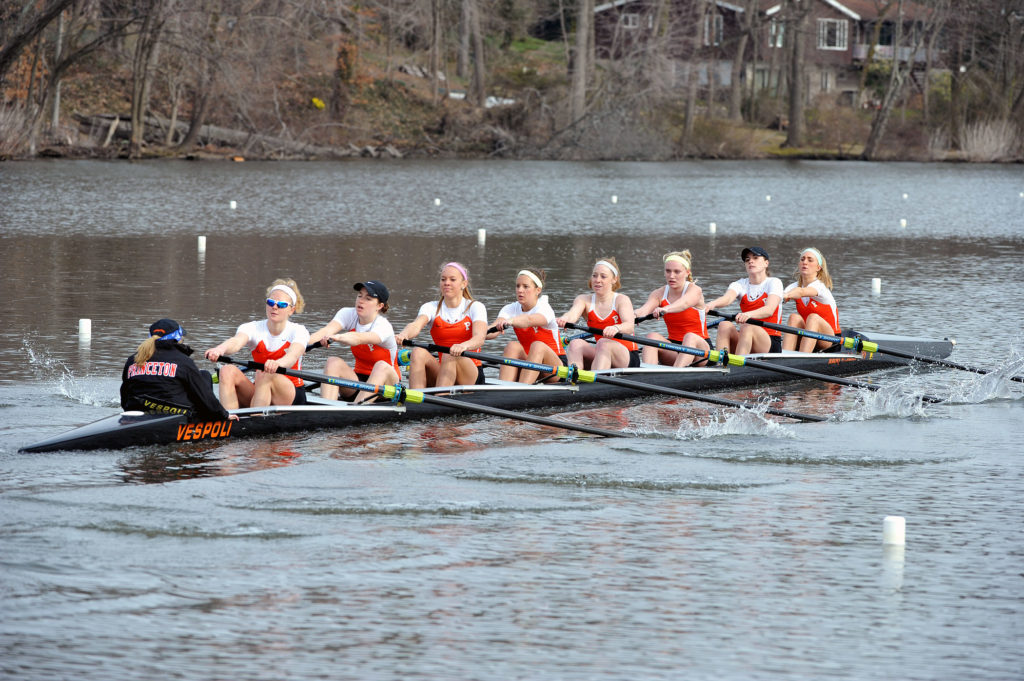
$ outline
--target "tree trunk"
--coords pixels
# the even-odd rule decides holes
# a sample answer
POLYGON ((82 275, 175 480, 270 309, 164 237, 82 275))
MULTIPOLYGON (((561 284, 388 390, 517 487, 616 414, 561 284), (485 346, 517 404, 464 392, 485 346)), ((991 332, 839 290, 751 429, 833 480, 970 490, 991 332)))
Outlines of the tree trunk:
POLYGON ((2 81, 5 75, 18 59, 24 49, 33 41, 67 8, 73 4, 74 0, 53 0, 43 7, 30 22, 20 30, 16 29, 0 47, 0 81, 2 81))
POLYGON ((431 43, 430 54, 431 88, 432 88, 431 99, 433 105, 437 106, 439 99, 439 81, 441 58, 442 41, 441 8, 441 0, 431 0, 431 43))
POLYGON ((729 118, 738 121, 742 120, 742 100, 743 96, 742 77, 744 70, 744 63, 746 48, 749 36, 745 29, 740 36, 736 46, 731 72, 729 118))
POLYGON ((133 79, 131 111, 132 134, 129 146, 129 158, 140 158, 144 137, 144 122, 147 111, 153 75, 153 66, 158 59, 160 35, 163 27, 163 0, 155 0, 146 8, 141 28, 136 38, 136 44, 133 61, 133 79))
POLYGON ((683 138, 683 152, 687 154, 694 131, 699 83, 699 71, 696 64, 701 53, 703 21, 707 9, 704 3, 695 3, 693 18, 693 25, 691 37, 692 43, 692 51, 690 57, 687 61, 687 83, 683 138))
POLYGON ((586 100, 589 48, 590 43, 589 34, 593 32, 592 24, 593 12, 593 0, 579 0, 578 5, 575 44, 575 49, 573 53, 573 65, 570 96, 570 114, 571 124, 583 119, 586 109, 586 100))
POLYGON ((804 145, 804 100, 806 96, 805 91, 805 53, 806 41, 805 26, 809 8, 794 8, 787 37, 790 41, 791 53, 789 84, 789 99, 787 136, 784 146, 789 147, 800 147, 804 145))
POLYGON ((473 48, 473 86, 474 100, 478 106, 484 106, 486 95, 486 74, 483 36, 480 28, 479 7, 475 0, 465 0, 470 5, 469 14, 473 48))
MULTIPOLYGON (((55 83, 53 91, 52 110, 50 129, 55 134, 59 127, 61 83, 59 77, 55 83)), ((55 51, 54 64, 60 63, 65 29, 65 18, 62 11, 58 19, 58 31, 55 46, 55 51)))
POLYGON ((462 0, 461 5, 461 12, 459 28, 459 46, 457 54, 456 67, 456 75, 461 78, 465 78, 469 72, 470 54, 471 30, 472 21, 470 16, 472 0, 462 0))

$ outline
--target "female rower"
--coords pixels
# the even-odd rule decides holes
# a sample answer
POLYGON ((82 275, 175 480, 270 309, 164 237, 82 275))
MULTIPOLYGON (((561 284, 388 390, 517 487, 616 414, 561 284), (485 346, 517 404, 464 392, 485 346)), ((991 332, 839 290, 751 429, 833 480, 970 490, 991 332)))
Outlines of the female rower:
POLYGON ((203 421, 234 419, 238 416, 228 414, 212 391, 212 378, 209 372, 199 370, 190 356, 194 351, 180 341, 187 333, 176 321, 164 318, 149 326, 150 337, 140 344, 135 354, 127 360, 123 370, 120 391, 121 406, 125 410, 134 410, 166 414, 183 414, 203 421))
POLYGON ((245 347, 250 349, 254 360, 264 365, 264 370, 256 372, 254 381, 250 381, 234 364, 220 367, 219 391, 222 404, 230 409, 239 407, 302 404, 306 403, 302 379, 275 373, 279 366, 301 371, 301 360, 309 339, 309 334, 305 327, 290 321, 291 314, 304 310, 304 301, 295 282, 291 279, 276 279, 266 291, 266 319, 245 323, 239 326, 234 336, 205 352, 206 359, 216 361, 223 355, 229 355, 245 347))
MULTIPOLYGON (((704 307, 702 289, 694 283, 691 270, 691 253, 687 250, 667 254, 663 257, 666 286, 652 291, 644 305, 635 312, 639 318, 648 315, 663 318, 668 332, 668 339, 655 331, 646 335, 650 339, 695 348, 706 352, 710 350, 704 307)), ((700 359, 694 355, 646 346, 641 353, 644 363, 685 367, 697 361, 699 366, 706 363, 706 359, 700 359)))
POLYGON ((619 269, 614 257, 599 259, 594 265, 587 285, 594 293, 578 295, 569 310, 555 321, 563 329, 566 323, 574 323, 585 315, 588 326, 603 330, 603 335, 594 346, 580 338, 571 341, 566 354, 569 363, 594 370, 640 366, 640 355, 636 342, 613 338, 618 333, 633 334, 635 315, 630 297, 616 292, 622 287, 619 269))
MULTIPOLYGON (((806 329, 820 334, 837 335, 841 333, 836 302, 831 292, 832 282, 824 256, 818 249, 810 247, 801 250, 797 273, 793 274, 798 280, 786 287, 784 291, 783 300, 795 300, 797 311, 788 317, 788 326, 806 329)), ((799 340, 799 351, 810 352, 831 347, 831 342, 802 336, 799 340)), ((790 350, 797 349, 798 339, 797 334, 784 334, 782 348, 790 350)))
POLYGON ((449 348, 450 354, 441 353, 436 359, 426 350, 416 347, 410 355, 408 380, 410 388, 417 389, 432 386, 449 386, 457 384, 483 384, 484 375, 479 361, 459 356, 464 352, 479 349, 485 340, 487 332, 487 316, 485 306, 472 298, 468 271, 461 263, 449 262, 442 266, 440 272, 440 300, 423 303, 415 320, 406 326, 396 337, 397 346, 401 346, 405 340, 414 338, 429 324, 432 343, 449 348))
MULTIPOLYGON (((336 342, 349 346, 355 359, 354 369, 339 357, 329 357, 326 363, 324 373, 331 376, 378 385, 392 385, 400 381, 400 370, 397 363, 397 348, 393 326, 383 315, 388 311, 389 291, 381 281, 372 280, 354 284, 353 289, 358 292, 354 307, 341 308, 329 323, 310 336, 310 344, 336 342)), ((355 396, 355 402, 361 402, 370 397, 371 393, 344 388, 324 383, 320 389, 321 396, 327 399, 338 399, 339 391, 347 397, 355 396)))
MULTIPOLYGON (((566 358, 555 316, 546 296, 541 294, 546 276, 542 270, 528 268, 519 271, 515 280, 516 302, 505 305, 499 313, 493 326, 501 333, 507 328, 513 328, 517 340, 510 341, 505 348, 503 357, 560 367, 566 358)), ((536 382, 540 372, 502 365, 499 371, 499 379, 530 384, 536 382)))
POLYGON ((757 246, 742 249, 741 256, 747 271, 747 278, 733 282, 724 295, 706 304, 705 311, 727 306, 740 297, 740 312, 734 317, 738 326, 726 321, 719 325, 716 340, 717 349, 739 354, 781 352, 781 332, 747 323, 748 320, 762 320, 776 324, 780 323, 783 288, 781 280, 770 276, 768 253, 762 248, 757 246))

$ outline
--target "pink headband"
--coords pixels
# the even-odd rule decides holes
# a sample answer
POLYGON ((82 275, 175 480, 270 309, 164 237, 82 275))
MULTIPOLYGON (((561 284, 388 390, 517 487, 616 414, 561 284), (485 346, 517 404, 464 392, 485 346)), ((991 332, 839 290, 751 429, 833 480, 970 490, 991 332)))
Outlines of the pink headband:
POLYGON ((452 261, 453 262, 449 262, 442 266, 442 270, 448 267, 453 267, 458 270, 468 282, 468 274, 466 270, 463 266, 456 262, 452 261))

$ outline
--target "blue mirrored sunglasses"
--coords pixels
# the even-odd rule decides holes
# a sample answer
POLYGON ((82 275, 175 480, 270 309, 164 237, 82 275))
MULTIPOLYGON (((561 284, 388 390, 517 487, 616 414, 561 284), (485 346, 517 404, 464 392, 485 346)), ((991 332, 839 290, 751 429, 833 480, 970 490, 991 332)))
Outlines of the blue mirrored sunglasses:
POLYGON ((268 298, 267 297, 266 302, 267 306, 281 308, 279 309, 284 309, 290 306, 290 303, 286 301, 279 301, 268 298))

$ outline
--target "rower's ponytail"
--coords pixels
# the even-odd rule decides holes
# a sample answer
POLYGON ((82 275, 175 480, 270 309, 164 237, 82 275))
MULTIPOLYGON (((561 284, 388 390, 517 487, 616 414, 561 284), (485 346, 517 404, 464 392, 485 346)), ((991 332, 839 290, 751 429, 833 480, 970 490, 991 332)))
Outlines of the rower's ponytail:
POLYGON ((141 343, 138 347, 134 357, 134 362, 138 367, 143 367, 148 360, 152 357, 155 352, 155 343, 162 336, 153 335, 141 343))

